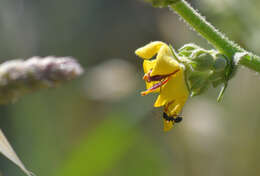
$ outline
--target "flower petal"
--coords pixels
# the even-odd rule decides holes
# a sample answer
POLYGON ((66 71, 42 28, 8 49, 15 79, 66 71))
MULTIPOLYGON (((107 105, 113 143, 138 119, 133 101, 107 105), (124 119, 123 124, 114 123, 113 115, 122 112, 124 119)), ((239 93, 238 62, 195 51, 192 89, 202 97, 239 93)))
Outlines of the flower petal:
POLYGON ((169 114, 167 115, 175 115, 179 114, 187 99, 189 95, 188 88, 187 90, 186 84, 184 78, 184 71, 181 69, 179 72, 172 76, 172 77, 168 82, 168 83, 161 87, 160 94, 157 99, 154 105, 154 107, 157 107, 164 106, 168 103, 173 102, 169 107, 169 111, 168 109, 169 114))
POLYGON ((187 100, 183 101, 183 99, 179 99, 181 100, 177 100, 172 104, 168 107, 168 114, 171 116, 175 116, 179 114, 180 114, 181 111, 186 101, 187 100))
POLYGON ((158 54, 156 58, 156 63, 153 70, 152 69, 151 76, 158 75, 166 75, 171 73, 179 69, 180 69, 180 65, 177 60, 175 60, 170 49, 167 45, 163 45, 158 52, 158 54))
POLYGON ((154 107, 159 107, 163 106, 167 103, 167 99, 166 99, 160 95, 157 97, 157 99, 154 104, 154 107))
POLYGON ((163 121, 164 125, 164 131, 169 131, 173 126, 174 122, 172 121, 168 121, 164 119, 163 121))
POLYGON ((141 95, 146 95, 150 93, 158 92, 160 93, 154 105, 155 107, 159 107, 164 106, 164 112, 171 118, 163 120, 164 126, 164 131, 168 131, 173 127, 174 123, 179 122, 173 118, 178 116, 187 100, 189 93, 187 86, 186 86, 184 70, 186 68, 178 61, 182 58, 176 59, 177 55, 173 54, 171 49, 166 43, 156 41, 148 44, 141 48, 137 49, 135 53, 140 57, 144 59, 143 66, 144 72, 145 74, 143 78, 146 83, 147 90, 142 92, 141 95), (156 59, 150 61, 151 58, 157 54, 156 59))
POLYGON ((164 43, 159 41, 154 41, 156 42, 152 42, 140 48, 135 51, 135 54, 144 59, 148 59, 152 58, 155 54, 157 54, 161 47, 161 46, 165 45, 168 46, 164 43))
MULTIPOLYGON (((156 63, 156 60, 151 60, 153 61, 148 60, 144 60, 143 65, 144 73, 146 74, 151 71, 156 63)), ((146 89, 150 89, 154 84, 158 83, 158 81, 153 82, 149 82, 145 81, 146 85, 146 89)), ((160 90, 158 89, 154 91, 152 92, 157 92, 160 90)))
POLYGON ((151 71, 154 67, 156 63, 156 60, 150 60, 152 61, 148 60, 144 60, 143 65, 144 72, 145 74, 149 72, 150 72, 150 69, 151 71))

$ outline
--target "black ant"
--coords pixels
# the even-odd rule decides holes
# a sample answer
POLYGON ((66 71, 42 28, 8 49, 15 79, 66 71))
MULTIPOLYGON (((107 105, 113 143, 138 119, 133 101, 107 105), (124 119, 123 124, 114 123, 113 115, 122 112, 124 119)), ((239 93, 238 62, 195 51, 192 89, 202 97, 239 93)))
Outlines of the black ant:
POLYGON ((178 123, 182 121, 183 117, 179 115, 175 116, 168 116, 164 111, 163 113, 163 118, 167 121, 175 121, 173 122, 178 123))

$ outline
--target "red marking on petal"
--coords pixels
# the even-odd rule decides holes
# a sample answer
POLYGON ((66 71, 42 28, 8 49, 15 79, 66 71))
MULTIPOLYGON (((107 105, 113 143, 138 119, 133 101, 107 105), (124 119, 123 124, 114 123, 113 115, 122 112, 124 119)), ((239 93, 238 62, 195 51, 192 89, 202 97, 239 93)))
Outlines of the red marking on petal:
POLYGON ((170 78, 171 77, 167 77, 166 79, 153 85, 153 86, 145 91, 141 92, 142 97, 143 96, 148 94, 152 92, 158 88, 162 86, 168 82, 170 78))
POLYGON ((168 77, 175 74, 179 71, 181 70, 179 69, 178 69, 173 72, 169 74, 163 75, 158 75, 150 76, 152 69, 151 71, 147 73, 147 82, 155 81, 159 81, 168 77))
POLYGON ((177 70, 169 74, 165 75, 156 75, 151 77, 150 74, 153 71, 151 70, 143 76, 143 79, 148 82, 155 81, 159 81, 161 82, 159 82, 155 84, 150 88, 145 91, 141 92, 141 95, 144 96, 152 92, 158 88, 162 86, 168 82, 172 75, 176 74, 181 69, 177 69, 177 70), (163 80, 161 81, 159 80, 163 80))

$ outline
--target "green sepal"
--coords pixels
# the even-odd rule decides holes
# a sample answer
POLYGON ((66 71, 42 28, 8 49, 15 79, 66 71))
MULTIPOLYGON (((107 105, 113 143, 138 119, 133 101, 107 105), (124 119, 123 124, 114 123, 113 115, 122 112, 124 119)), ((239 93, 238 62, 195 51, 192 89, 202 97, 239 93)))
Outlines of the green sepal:
POLYGON ((195 50, 200 49, 200 47, 192 43, 188 43, 190 44, 186 44, 177 51, 180 53, 177 53, 181 56, 186 57, 190 57, 190 56, 193 52, 195 50))
POLYGON ((217 102, 221 102, 223 100, 223 96, 228 84, 227 85, 227 81, 222 87, 218 96, 217 101, 217 102))
POLYGON ((214 89, 215 88, 222 84, 223 84, 224 81, 223 78, 220 78, 220 79, 212 81, 212 85, 214 89))
POLYGON ((168 44, 169 47, 171 51, 174 58, 175 59, 179 62, 181 63, 182 62, 180 57, 179 54, 180 53, 177 53, 171 44, 168 44))
POLYGON ((224 84, 221 89, 217 99, 218 102, 221 102, 223 100, 223 96, 226 89, 228 85, 228 82, 232 77, 236 71, 237 70, 237 66, 235 62, 234 64, 234 58, 231 63, 225 56, 226 60, 227 64, 228 63, 225 69, 224 70, 224 79, 223 77, 224 81, 223 80, 224 84))
POLYGON ((194 69, 200 71, 206 71, 211 69, 214 63, 214 58, 208 53, 201 53, 199 54, 195 57, 194 58, 192 61, 193 61, 193 65, 192 63, 194 69))
POLYGON ((190 67, 186 67, 186 71, 185 69, 187 80, 186 78, 187 85, 189 88, 191 95, 194 96, 198 95, 202 93, 209 87, 210 83, 210 82, 209 78, 211 74, 207 71, 205 72, 201 72, 193 70, 194 69, 190 67))
POLYGON ((223 71, 226 67, 227 65, 227 61, 228 61, 226 57, 222 54, 217 54, 213 65, 214 69, 215 72, 219 72, 223 71))
POLYGON ((205 91, 211 84, 215 88, 220 85, 223 85, 217 99, 219 101, 223 100, 223 95, 226 89, 228 80, 229 80, 232 74, 233 69, 233 65, 229 61, 227 57, 216 50, 207 50, 200 47, 196 45, 191 43, 192 44, 187 44, 182 47, 178 50, 178 54, 173 50, 176 56, 178 55, 178 59, 185 65, 186 81, 187 86, 189 89, 191 96, 199 95, 205 91))
POLYGON ((204 71, 211 70, 214 64, 214 58, 216 54, 214 50, 206 50, 194 44, 187 44, 178 50, 179 51, 178 55, 187 58, 189 63, 193 68, 194 70, 199 71, 204 71))

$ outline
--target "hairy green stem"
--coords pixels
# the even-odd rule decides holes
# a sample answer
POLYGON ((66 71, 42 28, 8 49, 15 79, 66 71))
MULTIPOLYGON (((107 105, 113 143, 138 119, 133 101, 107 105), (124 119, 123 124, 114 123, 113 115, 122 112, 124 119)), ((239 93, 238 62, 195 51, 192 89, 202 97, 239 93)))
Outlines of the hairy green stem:
POLYGON ((256 55, 247 55, 245 56, 240 58, 239 63, 241 65, 243 65, 255 71, 260 73, 260 57, 256 55))
POLYGON ((260 72, 260 57, 252 54, 246 51, 236 44, 230 40, 220 32, 212 25, 208 22, 195 10, 184 0, 179 0, 174 2, 169 6, 179 15, 191 26, 206 39, 217 49, 224 54, 232 61, 233 61, 234 56, 236 53, 240 53, 247 52, 248 54, 238 59, 237 63, 238 63, 258 72, 260 72))

